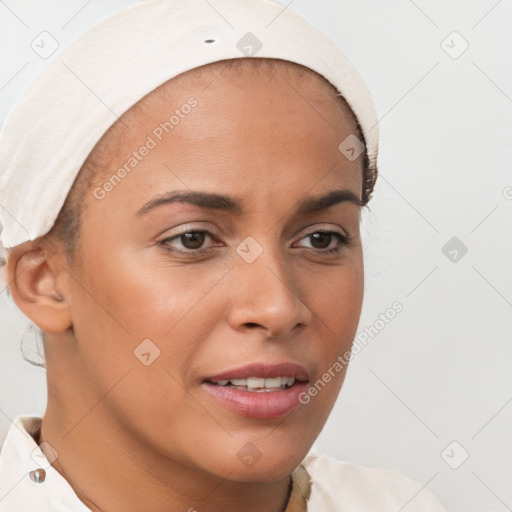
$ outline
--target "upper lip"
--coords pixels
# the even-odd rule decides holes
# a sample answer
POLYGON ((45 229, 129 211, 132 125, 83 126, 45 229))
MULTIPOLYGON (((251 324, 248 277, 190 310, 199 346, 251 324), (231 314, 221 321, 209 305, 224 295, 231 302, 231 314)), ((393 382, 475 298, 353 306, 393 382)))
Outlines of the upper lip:
POLYGON ((245 379, 250 377, 263 378, 288 377, 294 377, 297 381, 301 381, 305 382, 309 381, 309 372, 304 366, 289 362, 275 364, 253 363, 217 374, 206 378, 205 381, 215 383, 220 380, 245 379))

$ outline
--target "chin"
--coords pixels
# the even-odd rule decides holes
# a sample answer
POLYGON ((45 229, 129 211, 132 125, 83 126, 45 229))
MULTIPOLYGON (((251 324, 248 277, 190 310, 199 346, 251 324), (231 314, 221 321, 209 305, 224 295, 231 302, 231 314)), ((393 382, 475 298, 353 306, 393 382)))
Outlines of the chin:
POLYGON ((308 453, 310 445, 304 446, 304 440, 300 443, 292 443, 272 442, 247 438, 242 441, 233 442, 230 448, 221 449, 220 453, 214 453, 218 450, 212 450, 207 454, 211 465, 209 471, 223 478, 227 478, 232 481, 247 482, 262 481, 273 481, 281 479, 292 473, 299 465, 308 453))

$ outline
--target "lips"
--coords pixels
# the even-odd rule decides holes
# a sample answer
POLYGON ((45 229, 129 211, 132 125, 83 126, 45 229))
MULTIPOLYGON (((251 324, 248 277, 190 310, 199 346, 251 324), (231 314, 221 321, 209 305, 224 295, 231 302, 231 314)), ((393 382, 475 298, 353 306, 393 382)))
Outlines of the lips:
POLYGON ((288 414, 300 405, 299 396, 306 388, 309 380, 309 373, 303 366, 292 363, 285 363, 269 365, 257 363, 253 363, 206 378, 203 382, 204 389, 230 410, 248 417, 264 419, 277 418, 288 414))

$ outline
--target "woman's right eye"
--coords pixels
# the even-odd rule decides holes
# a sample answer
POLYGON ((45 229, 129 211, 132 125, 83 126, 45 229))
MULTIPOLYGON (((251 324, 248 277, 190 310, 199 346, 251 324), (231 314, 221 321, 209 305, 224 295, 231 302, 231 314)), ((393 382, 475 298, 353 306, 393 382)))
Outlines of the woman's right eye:
POLYGON ((207 231, 203 230, 195 230, 186 232, 170 237, 166 238, 158 243, 162 245, 168 250, 179 252, 187 252, 200 253, 208 250, 213 247, 207 248, 202 247, 207 238, 213 238, 213 235, 207 231), (172 248, 172 243, 176 244, 178 248, 172 248))

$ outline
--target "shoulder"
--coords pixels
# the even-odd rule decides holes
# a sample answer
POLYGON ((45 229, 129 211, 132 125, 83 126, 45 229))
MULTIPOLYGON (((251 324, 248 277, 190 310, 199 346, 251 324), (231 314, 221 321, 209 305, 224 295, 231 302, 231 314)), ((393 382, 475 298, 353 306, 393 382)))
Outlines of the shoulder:
POLYGON ((326 511, 361 512, 395 512, 399 510, 403 512, 446 512, 442 504, 426 487, 398 472, 386 469, 371 468, 340 460, 324 455, 310 455, 302 462, 311 479, 311 493, 307 511, 314 512, 326 511))

